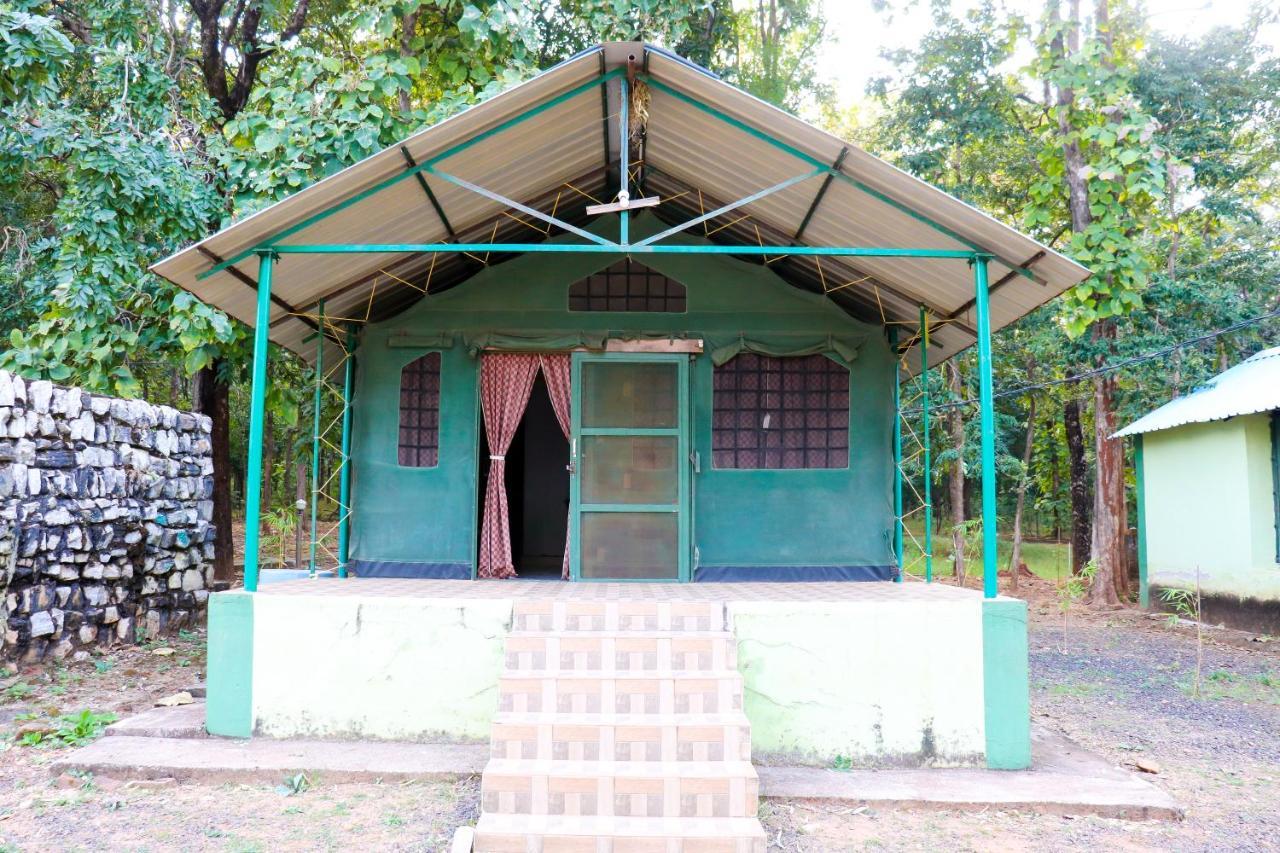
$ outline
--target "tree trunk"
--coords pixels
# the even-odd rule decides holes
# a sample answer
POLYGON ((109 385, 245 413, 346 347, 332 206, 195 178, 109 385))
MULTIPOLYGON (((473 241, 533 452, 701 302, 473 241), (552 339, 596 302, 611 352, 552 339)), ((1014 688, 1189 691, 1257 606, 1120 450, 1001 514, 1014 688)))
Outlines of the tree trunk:
MULTIPOLYGON (((271 511, 273 496, 272 487, 275 443, 274 438, 274 427, 272 415, 268 412, 265 419, 265 426, 263 438, 262 457, 261 509, 263 513, 271 511)), ((246 519, 246 525, 254 520, 246 519)), ((249 448, 247 452, 253 452, 249 448)))
MULTIPOLYGON (((950 508, 952 516, 952 544, 955 575, 959 584, 963 585, 966 577, 965 552, 965 480, 964 465, 965 433, 962 407, 955 406, 950 409, 948 416, 951 438, 956 455, 949 479, 950 508)), ((957 401, 963 397, 963 385, 961 376, 955 360, 947 361, 950 386, 954 397, 957 401)))
POLYGON ((212 366, 204 368, 196 374, 193 396, 196 410, 210 417, 212 422, 211 451, 213 468, 212 523, 214 530, 214 581, 230 583, 234 580, 234 552, 232 522, 232 509, 229 386, 219 378, 221 363, 216 361, 212 366))
POLYGON ((1063 420, 1067 446, 1070 483, 1069 493, 1071 510, 1070 531, 1073 575, 1079 575, 1091 558, 1092 512, 1089 475, 1085 455, 1080 403, 1078 398, 1072 397, 1063 405, 1063 420))
POLYGON ((1011 590, 1016 591, 1021 570, 1022 531, 1025 497, 1030 478, 1030 465, 1033 445, 1036 408, 1035 396, 1031 396, 1029 404, 1023 458, 1023 471, 1017 488, 1016 505, 1013 529, 1013 537, 1010 562, 1011 590))
MULTIPOLYGON (((402 26, 399 48, 401 57, 410 57, 413 53, 413 40, 415 35, 419 11, 415 10, 404 15, 401 22, 402 26)), ((401 89, 398 94, 398 106, 401 113, 406 114, 410 112, 411 108, 410 90, 401 89)))
MULTIPOLYGON (((1111 438, 1116 428, 1113 407, 1115 379, 1107 374, 1094 377, 1094 425, 1096 466, 1092 552, 1096 570, 1089 596, 1089 603, 1096 606, 1114 606, 1120 603, 1119 589, 1127 569, 1124 541, 1125 521, 1124 446, 1122 440, 1111 438)), ((1095 324, 1095 338, 1109 343, 1115 339, 1116 330, 1113 321, 1105 320, 1095 324)))

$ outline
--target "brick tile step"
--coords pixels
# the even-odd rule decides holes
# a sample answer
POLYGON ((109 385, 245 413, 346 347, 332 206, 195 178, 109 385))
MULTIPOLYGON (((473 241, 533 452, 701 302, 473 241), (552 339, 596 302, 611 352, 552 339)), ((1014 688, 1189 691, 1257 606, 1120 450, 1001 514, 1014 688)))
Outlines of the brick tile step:
POLYGON ((484 813, 513 814, 553 814, 650 817, 755 817, 759 800, 759 781, 749 762, 690 762, 677 765, 663 762, 490 761, 482 779, 481 806, 484 813))
POLYGON ((759 821, 753 818, 657 818, 482 814, 478 825, 473 849, 475 853, 766 853, 766 838, 759 821))
POLYGON ((605 601, 517 600, 513 606, 513 632, 536 631, 574 632, 583 631, 723 631, 726 627, 726 609, 723 602, 623 600, 605 601))
POLYGON ((493 724, 491 738, 492 757, 497 758, 535 760, 601 760, 695 761, 750 760, 750 726, 744 715, 738 712, 724 715, 696 715, 588 714, 540 715, 502 714, 493 724), (530 722, 530 717, 538 717, 543 722, 530 722))
POLYGON ((663 635, 659 632, 580 631, 561 633, 534 632, 513 634, 506 640, 505 663, 508 670, 611 671, 643 671, 686 670, 692 671, 737 670, 737 645, 734 636, 726 632, 699 632, 663 635))
POLYGON ((518 676, 504 673, 499 680, 499 712, 617 713, 675 714, 694 713, 721 713, 742 709, 743 688, 741 675, 735 672, 707 673, 679 671, 663 671, 629 674, 586 672, 548 674, 522 673, 518 676))

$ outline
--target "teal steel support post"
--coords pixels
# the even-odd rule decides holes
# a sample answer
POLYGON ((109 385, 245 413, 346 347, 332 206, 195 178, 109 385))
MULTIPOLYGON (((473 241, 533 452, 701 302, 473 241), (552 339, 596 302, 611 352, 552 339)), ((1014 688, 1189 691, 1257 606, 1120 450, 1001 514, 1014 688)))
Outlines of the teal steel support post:
POLYGON ((263 441, 267 379, 272 267, 275 256, 271 250, 259 251, 259 268, 255 322, 251 386, 245 509, 244 588, 251 593, 257 590, 259 576, 259 547, 263 461, 263 441))
MULTIPOLYGON (((629 201, 629 87, 627 78, 623 77, 619 79, 620 89, 620 105, 619 124, 620 134, 619 149, 620 169, 619 182, 620 186, 619 201, 629 201)), ((619 242, 624 245, 629 244, 629 211, 623 209, 619 215, 619 223, 620 227, 619 242)))
POLYGON ((895 577, 895 582, 902 582, 905 569, 904 564, 903 478, 902 465, 902 429, 900 355, 898 347, 898 329, 892 326, 889 330, 889 339, 895 360, 894 377, 894 413, 893 436, 894 472, 894 522, 893 545, 894 555, 898 570, 895 577))
POLYGON ((922 385, 922 432, 924 523, 925 579, 927 583, 931 583, 933 578, 933 553, 932 532, 933 520, 930 418, 929 367, 928 354, 929 338, 928 315, 925 307, 921 305, 919 309, 921 345, 921 361, 920 374, 922 385))
POLYGON ((995 444, 992 361, 988 284, 988 266, 990 256, 979 254, 973 258, 977 322, 977 335, 980 389, 981 437, 981 473, 983 557, 983 589, 985 598, 998 597, 995 444))
MULTIPOLYGON (((1143 452, 1143 435, 1139 434, 1135 436, 1134 454, 1135 464, 1135 491, 1137 515, 1137 551, 1139 574, 1139 599, 1141 609, 1147 609, 1150 605, 1148 578, 1148 571, 1144 459, 1143 452)), ((1273 453, 1280 449, 1280 443, 1273 442, 1273 453)), ((1280 482, 1277 482, 1277 494, 1280 495, 1280 482)))
POLYGON ((313 397, 313 426, 311 472, 310 540, 308 568, 310 577, 315 578, 318 535, 317 517, 320 488, 320 450, 322 394, 324 379, 324 370, 323 361, 325 338, 324 333, 324 300, 320 300, 317 307, 320 330, 317 334, 314 392, 313 397))
POLYGON ((346 359, 344 367, 343 408, 341 446, 341 465, 339 483, 338 575, 341 579, 347 577, 348 573, 350 510, 350 480, 351 474, 350 453, 351 441, 352 399, 354 376, 354 365, 356 338, 353 325, 348 325, 346 339, 346 359))

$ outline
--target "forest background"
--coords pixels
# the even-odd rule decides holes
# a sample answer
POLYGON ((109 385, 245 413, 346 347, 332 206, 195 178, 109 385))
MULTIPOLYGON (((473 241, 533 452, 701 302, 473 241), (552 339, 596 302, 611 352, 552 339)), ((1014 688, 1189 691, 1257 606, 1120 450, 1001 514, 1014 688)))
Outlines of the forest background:
MULTIPOLYGON (((945 1, 869 0, 867 13, 929 15, 932 25, 918 44, 886 54, 891 69, 855 101, 819 73, 818 48, 834 38, 819 0, 444 0, 0 0, 0 331, 7 336, 0 366, 26 375, 208 412, 215 421, 221 577, 231 577, 230 521, 243 496, 249 343, 244 327, 146 271, 153 261, 602 40, 641 39, 665 45, 754 94, 817 123, 1085 263, 1095 274, 1069 294, 995 334, 1000 526, 1013 537, 1013 566, 1026 535, 1070 543, 1073 570, 1093 564, 1090 600, 1102 606, 1133 597, 1128 531, 1134 520, 1132 458, 1113 430, 1264 347, 1280 344, 1280 220, 1280 60, 1258 35, 1280 15, 1260 2, 1242 26, 1208 27, 1194 37, 1170 37, 1151 28, 1142 5, 1125 0, 1045 0, 1034 17, 989 0, 956 11, 945 1)), ((939 570, 965 572, 966 541, 973 541, 978 475, 975 354, 969 351, 932 371, 935 519, 953 557, 939 570)), ((271 357, 265 501, 273 519, 291 519, 311 465, 311 371, 297 358, 280 351, 271 357)), ((923 472, 909 467, 908 511, 923 472)))

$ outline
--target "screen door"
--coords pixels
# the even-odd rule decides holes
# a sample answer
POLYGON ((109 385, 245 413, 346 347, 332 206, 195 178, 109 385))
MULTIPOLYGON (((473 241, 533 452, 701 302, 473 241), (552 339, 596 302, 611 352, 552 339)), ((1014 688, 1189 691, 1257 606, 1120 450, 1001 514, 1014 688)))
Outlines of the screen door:
POLYGON ((572 385, 571 496, 572 503, 571 566, 574 580, 686 580, 688 575, 687 518, 688 479, 687 386, 688 357, 684 355, 574 353, 572 385))

